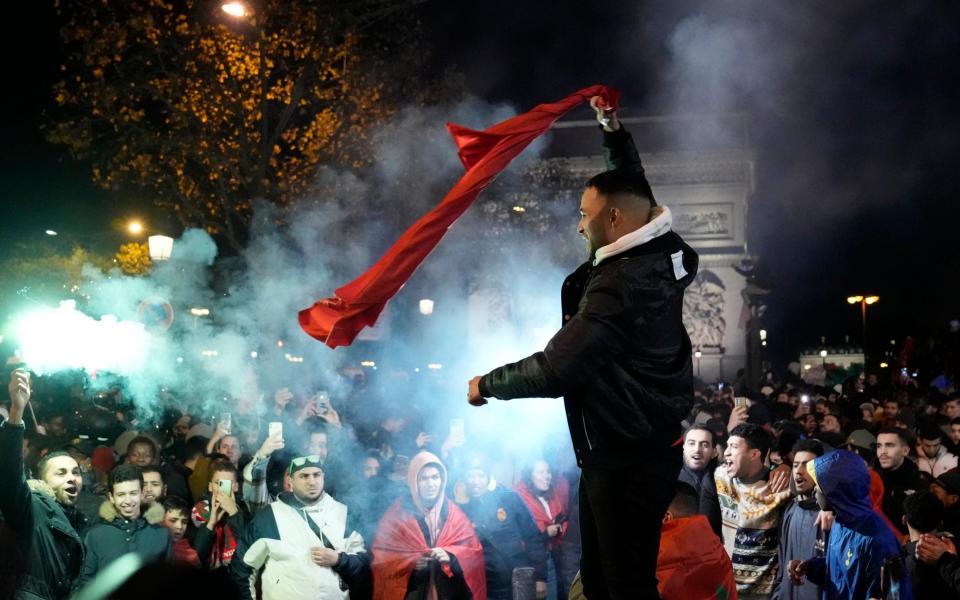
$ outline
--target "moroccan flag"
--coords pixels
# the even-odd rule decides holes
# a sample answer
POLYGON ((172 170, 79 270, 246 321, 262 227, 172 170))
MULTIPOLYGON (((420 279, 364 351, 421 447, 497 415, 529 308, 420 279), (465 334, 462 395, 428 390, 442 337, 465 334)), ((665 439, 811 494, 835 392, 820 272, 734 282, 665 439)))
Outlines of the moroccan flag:
POLYGON ((299 323, 306 333, 333 348, 350 344, 362 329, 374 324, 388 302, 410 278, 417 268, 441 240, 448 229, 466 210, 499 173, 536 138, 546 132, 553 123, 574 107, 594 96, 601 96, 607 105, 616 109, 619 94, 617 90, 599 84, 580 90, 558 102, 539 105, 527 113, 509 119, 482 131, 471 130, 455 124, 446 124, 458 148, 458 154, 467 171, 437 206, 418 219, 370 269, 351 282, 335 290, 335 296, 318 301, 310 308, 299 312, 299 323))

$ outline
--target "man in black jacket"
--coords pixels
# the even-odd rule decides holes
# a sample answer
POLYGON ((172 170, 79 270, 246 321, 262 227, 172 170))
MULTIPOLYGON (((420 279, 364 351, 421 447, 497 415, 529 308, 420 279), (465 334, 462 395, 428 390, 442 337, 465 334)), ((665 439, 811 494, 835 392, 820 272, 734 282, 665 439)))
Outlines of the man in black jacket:
POLYGON ((620 125, 614 113, 598 109, 609 170, 590 179, 581 199, 579 231, 588 242, 591 259, 566 279, 562 289, 563 326, 543 351, 470 380, 468 399, 476 407, 485 403, 485 398, 564 397, 568 425, 582 476, 579 492, 582 541, 581 573, 585 595, 592 600, 658 598, 656 572, 661 522, 672 495, 681 464, 680 427, 693 399, 691 344, 682 322, 683 293, 697 272, 698 255, 671 229, 671 211, 656 204, 631 137, 620 125))
POLYGON ((698 509, 696 513, 707 517, 712 529, 722 538, 722 521, 715 480, 713 474, 717 465, 714 455, 715 451, 713 431, 704 425, 693 425, 684 433, 683 452, 683 465, 677 480, 689 484, 697 494, 698 502, 698 509))
POLYGON ((91 527, 84 538, 86 553, 81 572, 74 586, 77 592, 110 564, 128 553, 136 554, 143 562, 171 562, 173 557, 171 540, 167 529, 160 525, 164 514, 163 506, 155 503, 141 517, 141 497, 143 482, 139 468, 130 464, 120 464, 109 473, 107 499, 100 507, 100 522, 91 527))
POLYGON ((59 599, 68 597, 73 583, 80 570, 85 555, 81 539, 88 520, 75 507, 82 485, 82 474, 76 461, 67 452, 51 452, 38 463, 37 473, 41 479, 28 481, 24 474, 21 450, 25 430, 23 412, 30 398, 30 384, 28 372, 19 369, 13 372, 8 392, 11 400, 8 420, 0 426, 0 515, 13 535, 26 561, 26 570, 19 581, 16 599, 59 599))
POLYGON ((917 490, 930 488, 922 479, 918 466, 908 456, 911 444, 906 430, 895 427, 884 427, 878 433, 876 447, 878 471, 884 485, 884 496, 882 504, 882 510, 892 524, 905 536, 908 532, 906 526, 903 522, 903 503, 906 497, 917 490))
POLYGON ((508 600, 512 598, 512 575, 515 568, 531 566, 534 570, 537 598, 546 598, 547 567, 546 538, 539 530, 526 505, 515 491, 498 486, 491 478, 487 458, 479 453, 470 457, 466 470, 466 491, 468 500, 458 503, 473 525, 483 548, 487 586, 487 600, 508 600))

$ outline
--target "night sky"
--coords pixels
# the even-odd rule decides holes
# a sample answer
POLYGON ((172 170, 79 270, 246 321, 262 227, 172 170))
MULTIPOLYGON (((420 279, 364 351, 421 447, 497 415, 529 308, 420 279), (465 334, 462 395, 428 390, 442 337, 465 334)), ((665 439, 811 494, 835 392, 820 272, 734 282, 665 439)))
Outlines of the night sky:
MULTIPOLYGON (((893 3, 889 2, 797 3, 669 0, 658 2, 525 2, 489 0, 479 3, 428 1, 421 9, 436 72, 453 65, 463 73, 470 93, 492 102, 510 102, 520 111, 596 82, 622 88, 624 116, 735 111, 747 113, 757 162, 757 190, 751 201, 749 244, 775 288, 768 322, 772 356, 781 362, 826 334, 829 343, 840 343, 845 333, 859 340, 859 312, 844 302, 854 291, 880 294, 881 302, 869 311, 873 341, 944 332, 950 319, 960 318, 957 197, 960 190, 960 101, 960 10, 955 2, 893 3)), ((5 214, 0 221, 0 253, 16 240, 41 239, 47 227, 64 233, 49 243, 64 244, 71 240, 114 248, 122 236, 109 223, 130 214, 153 214, 147 200, 106 194, 90 185, 86 167, 45 142, 39 127, 52 102, 50 89, 58 74, 58 42, 53 9, 42 1, 8 8, 5 56, 0 191, 5 214)))

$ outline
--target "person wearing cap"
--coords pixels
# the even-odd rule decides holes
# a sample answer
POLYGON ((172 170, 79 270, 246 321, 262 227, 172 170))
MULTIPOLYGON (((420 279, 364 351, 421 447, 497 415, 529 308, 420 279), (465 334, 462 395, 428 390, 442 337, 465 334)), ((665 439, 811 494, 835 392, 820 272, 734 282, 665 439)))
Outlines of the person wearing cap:
POLYGON ((930 490, 941 502, 944 506, 943 528, 960 539, 960 471, 954 470, 941 474, 930 486, 930 490))
POLYGON ((321 458, 315 454, 293 458, 287 468, 291 490, 280 493, 277 500, 258 512, 247 526, 230 564, 230 572, 244 600, 257 598, 258 578, 263 600, 310 600, 321 598, 332 600, 363 599, 370 594, 370 560, 362 538, 352 525, 349 509, 324 491, 324 472, 321 458))
POLYGON ((425 451, 419 453, 410 461, 407 473, 407 484, 409 492, 392 504, 381 520, 372 546, 373 560, 372 566, 375 600, 404 600, 411 597, 444 600, 466 600, 487 598, 483 548, 469 519, 457 505, 446 498, 447 471, 438 456, 425 451))
POLYGON ((37 469, 38 480, 27 480, 24 473, 22 449, 25 430, 23 415, 31 394, 29 374, 17 368, 12 374, 8 390, 10 399, 9 418, 0 425, 0 515, 23 555, 26 569, 20 575, 15 598, 20 599, 43 599, 56 600, 68 597, 74 580, 78 577, 85 553, 81 537, 87 528, 88 520, 75 506, 83 484, 81 470, 76 460, 65 452, 50 452, 39 461, 37 469))
POLYGON ((848 451, 837 450, 822 456, 807 464, 807 469, 815 483, 817 500, 821 510, 831 510, 835 518, 822 556, 811 556, 808 560, 794 559, 788 565, 788 571, 793 585, 806 585, 804 578, 821 587, 823 600, 839 600, 895 597, 901 600, 912 600, 913 596, 899 542, 872 507, 868 498, 870 481, 866 466, 860 457, 848 451))
POLYGON ((545 540, 523 501, 514 491, 498 485, 491 475, 487 456, 477 453, 468 458, 465 475, 465 486, 466 498, 458 504, 473 524, 483 549, 487 584, 487 596, 489 600, 510 600, 512 596, 512 572, 519 567, 533 567, 538 599, 546 597, 547 587, 547 573, 545 540))
POLYGON ((920 470, 929 474, 934 478, 958 467, 958 457, 949 452, 943 443, 943 431, 933 422, 925 419, 919 428, 918 437, 917 454, 918 458, 917 465, 920 470))

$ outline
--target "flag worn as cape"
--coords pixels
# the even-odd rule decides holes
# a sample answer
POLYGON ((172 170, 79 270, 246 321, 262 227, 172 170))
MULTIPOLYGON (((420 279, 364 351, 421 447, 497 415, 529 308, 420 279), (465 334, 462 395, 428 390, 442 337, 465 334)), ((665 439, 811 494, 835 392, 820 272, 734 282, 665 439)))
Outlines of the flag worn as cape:
POLYGON ((509 119, 480 132, 450 123, 446 124, 457 146, 459 156, 467 171, 437 206, 419 218, 371 268, 351 282, 335 290, 335 296, 318 301, 310 308, 299 312, 299 323, 306 333, 332 348, 349 345, 363 328, 374 325, 387 303, 409 279, 420 264, 438 244, 448 229, 466 210, 497 175, 536 138, 546 132, 554 122, 574 107, 594 96, 600 96, 606 105, 616 109, 619 91, 599 84, 580 90, 558 102, 539 105, 527 113, 509 119))
POLYGON ((690 517, 674 519, 663 524, 657 566, 658 591, 663 600, 737 600, 738 594, 732 564, 722 544, 703 515, 695 515, 690 517))
MULTIPOLYGON (((380 522, 372 548, 372 568, 374 584, 374 600, 403 600, 407 592, 409 580, 418 558, 431 549, 428 545, 415 515, 404 507, 402 498, 389 508, 380 522)), ((444 499, 447 504, 447 516, 434 545, 455 556, 463 572, 465 580, 472 593, 474 600, 486 600, 485 566, 482 547, 468 518, 454 503, 444 499)), ((448 577, 454 575, 448 566, 442 572, 448 577)))

